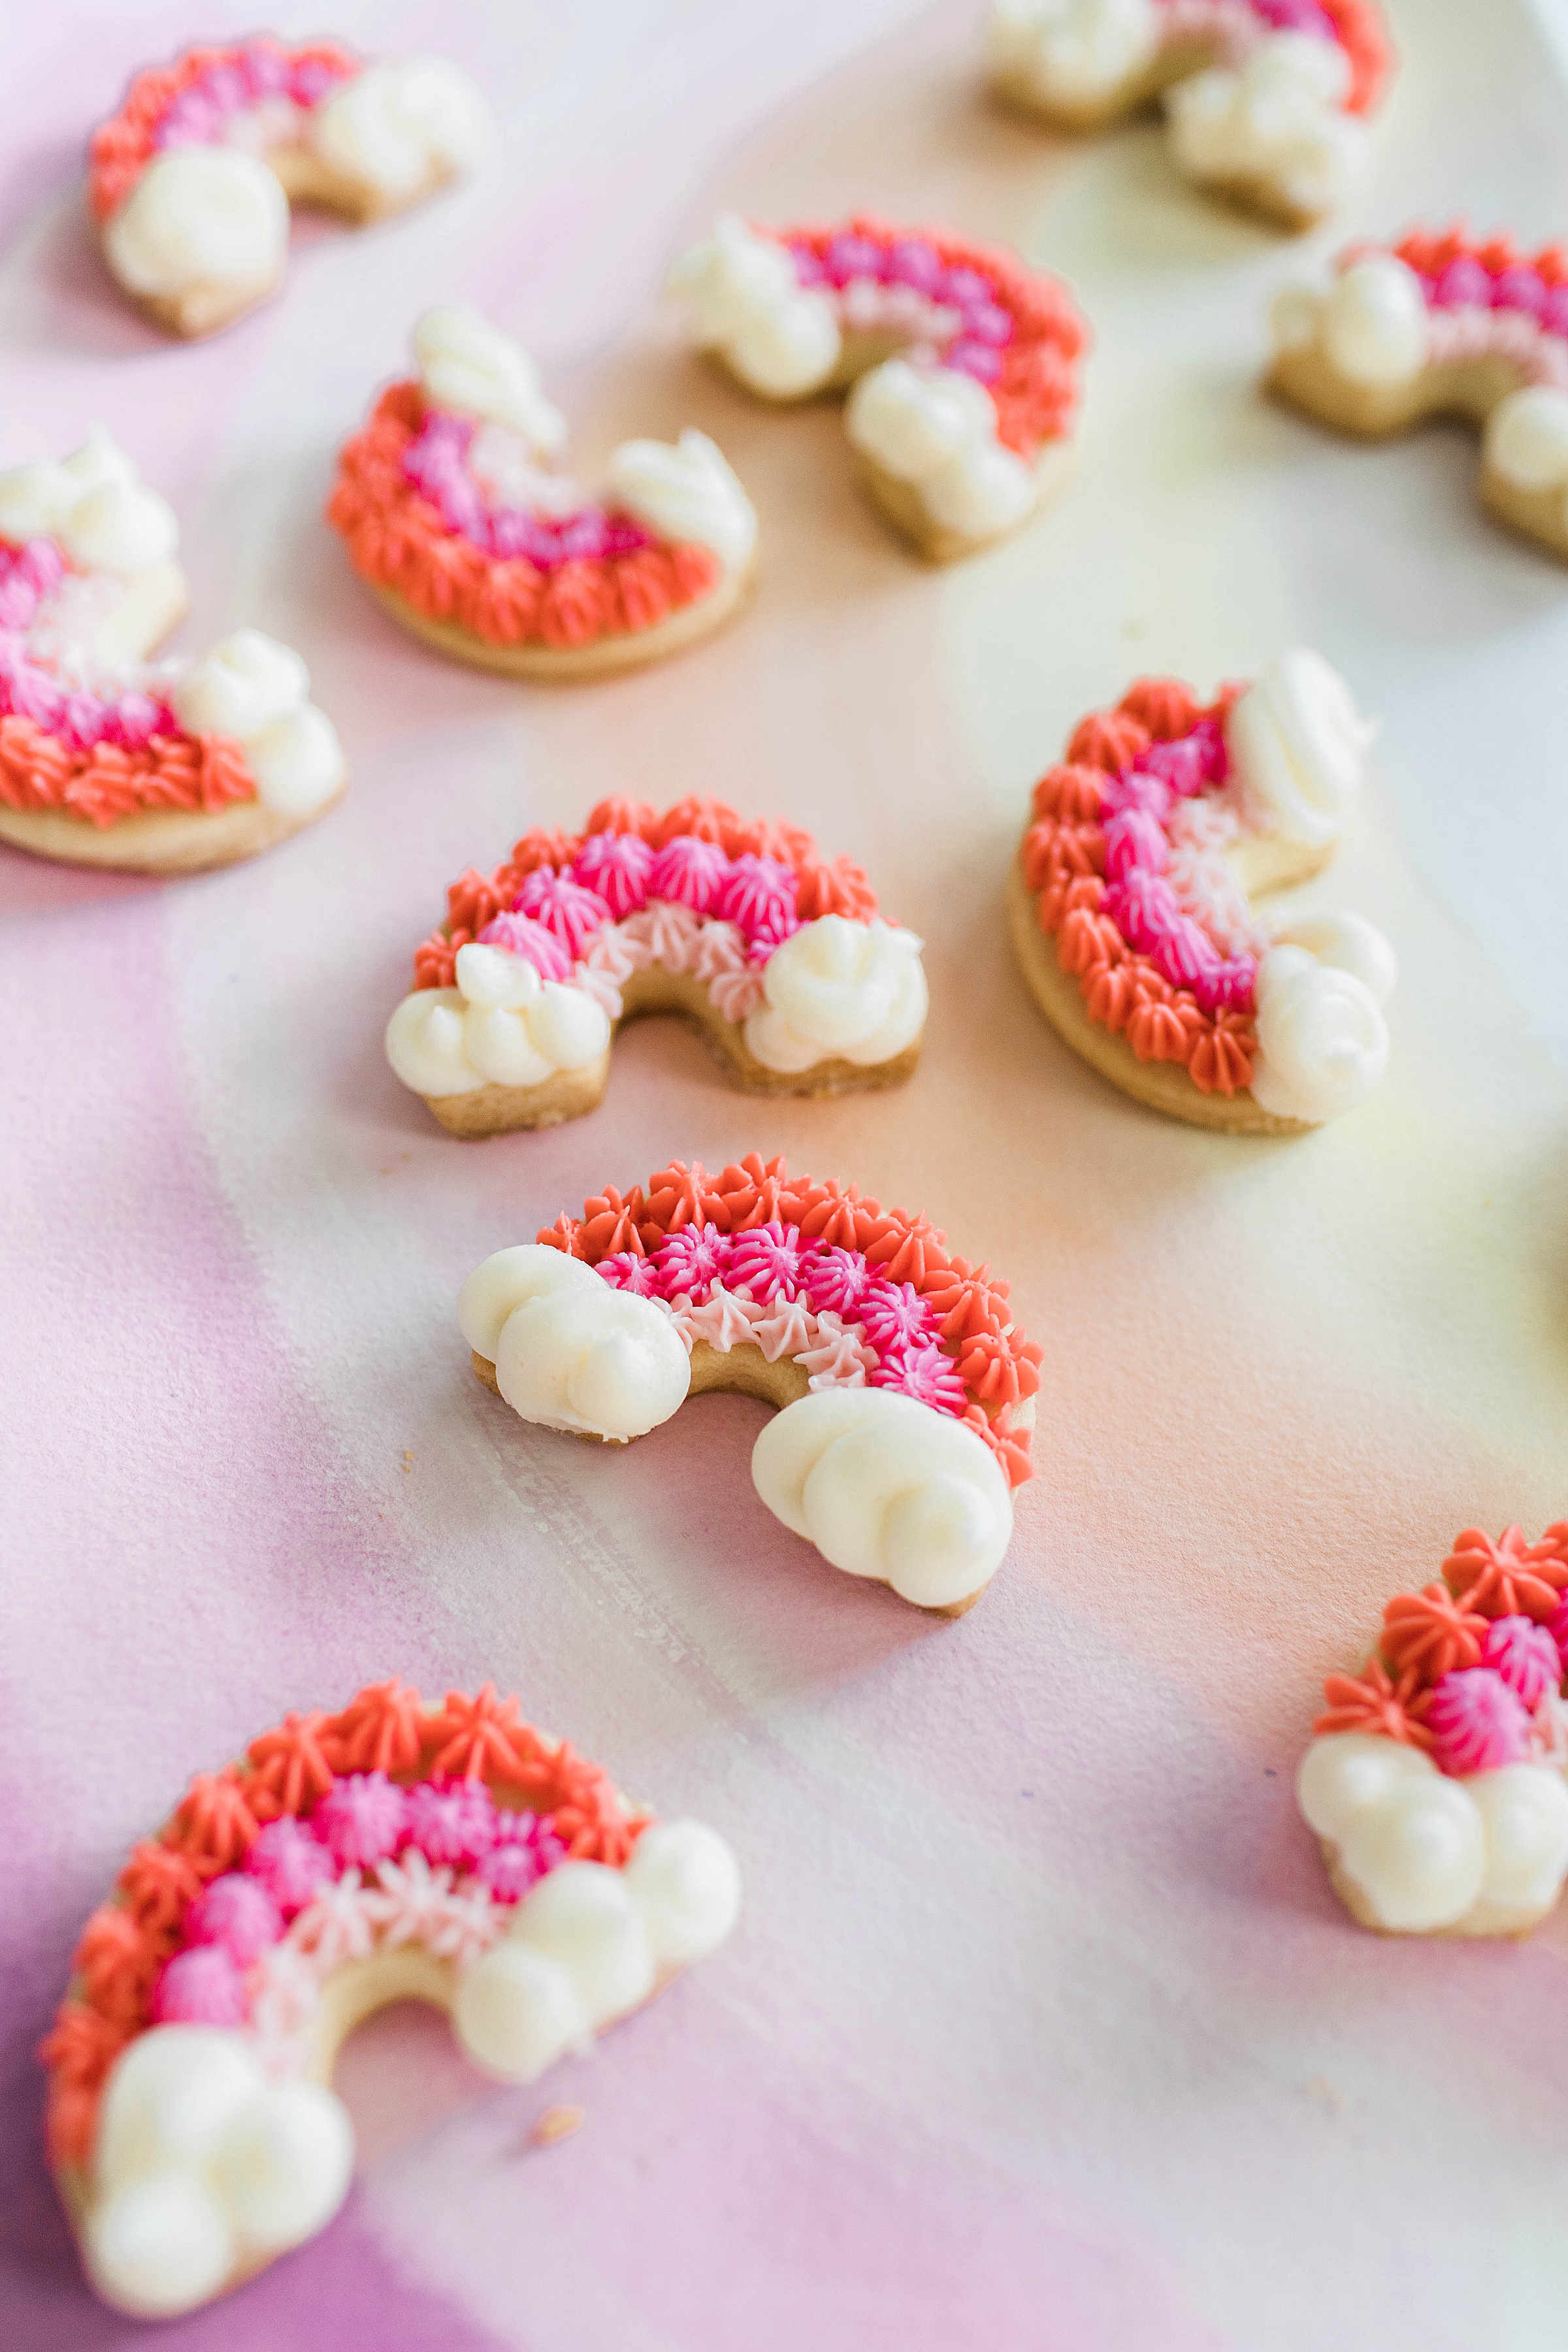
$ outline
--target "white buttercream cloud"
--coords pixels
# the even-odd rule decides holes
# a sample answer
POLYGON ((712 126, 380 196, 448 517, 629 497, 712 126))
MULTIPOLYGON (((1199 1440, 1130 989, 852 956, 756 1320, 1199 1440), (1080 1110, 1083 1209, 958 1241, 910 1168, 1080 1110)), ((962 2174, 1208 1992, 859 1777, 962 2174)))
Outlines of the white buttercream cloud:
POLYGON ((784 1524, 808 1539, 831 1564, 851 1574, 883 1579, 905 1599, 931 1609, 969 1598, 985 1585, 1005 1554, 1012 1532, 1012 1504, 1006 1478, 984 1441, 957 1419, 887 1390, 846 1385, 822 1389, 789 1405, 763 1428, 752 1451, 752 1477, 762 1500, 784 1524))

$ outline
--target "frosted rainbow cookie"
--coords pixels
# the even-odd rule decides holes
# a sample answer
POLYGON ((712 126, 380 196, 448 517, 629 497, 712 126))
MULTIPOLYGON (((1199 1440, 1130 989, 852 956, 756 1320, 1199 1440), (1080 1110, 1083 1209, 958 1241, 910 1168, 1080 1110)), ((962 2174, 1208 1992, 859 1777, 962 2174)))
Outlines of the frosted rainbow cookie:
POLYGON ((838 1570, 883 1582, 915 1605, 952 1617, 972 1606, 1000 1563, 1012 1535, 1012 1489, 1026 1480, 1041 1352, 1014 1321, 1006 1284, 946 1251, 945 1236, 921 1218, 861 1197, 858 1187, 798 1176, 754 1153, 716 1174, 675 1161, 624 1197, 612 1187, 525 1244, 489 1256, 465 1284, 458 1310, 478 1376, 525 1420, 587 1438, 623 1444, 667 1422, 689 1396, 722 1389, 757 1396, 780 1408, 752 1448, 752 1478, 766 1507, 838 1570))
POLYGON ((1008 882, 1016 950, 1034 996, 1065 1041, 1119 1087, 1149 1106, 1199 1125, 1247 1133, 1299 1134, 1356 1106, 1382 1081, 1390 1049, 1384 1007, 1395 984, 1395 956, 1381 931, 1351 912, 1271 922, 1252 900, 1307 881, 1326 865, 1354 814, 1373 729, 1359 719, 1345 684, 1315 653, 1296 650, 1206 705, 1180 680, 1141 679, 1114 709, 1090 714, 1072 734, 1065 762, 1047 771, 1034 789, 1034 815, 1008 882))
POLYGON ((0 841, 61 861, 162 874, 226 865, 276 844, 324 813, 344 791, 344 761, 334 727, 309 698, 306 664, 289 648, 251 628, 231 634, 195 664, 147 658, 187 609, 176 519, 165 500, 141 482, 132 461, 100 430, 64 460, 43 459, 0 475, 0 841))
POLYGON ((196 1776, 163 1829, 136 1846, 77 1944, 69 1990, 40 2053, 48 2070, 49 2157, 92 2284, 104 2299, 136 2316, 170 2317, 223 2294, 325 2227, 347 2191, 353 2161, 353 2127, 330 2081, 340 2045, 376 2009, 412 1997, 449 2011, 458 2045, 478 2068, 505 2083, 526 2083, 642 2004, 728 1936, 739 1908, 739 1874, 718 1834, 693 1822, 661 1822, 618 1795, 603 1769, 521 1722, 517 1699, 450 1691, 437 1706, 395 1680, 362 1690, 342 1711, 291 1714, 221 1771, 196 1776))
POLYGON ((606 1087, 612 1040, 622 1023, 651 1013, 672 1013, 701 1031, 734 1083, 752 1093, 826 1094, 899 1084, 917 1064, 928 1002, 918 937, 883 918, 866 874, 847 858, 823 859, 810 834, 773 821, 743 821, 725 803, 692 797, 664 812, 619 797, 598 804, 581 835, 529 832, 489 876, 470 869, 449 887, 447 921, 416 952, 414 991, 400 1003, 385 1032, 391 1066, 449 1131, 468 1138, 552 1125, 597 1107, 606 1087))
POLYGON ((1479 425, 1482 437, 1480 495, 1493 514, 1559 555, 1568 557, 1568 251, 1559 243, 1526 256, 1505 235, 1477 242, 1455 229, 1414 232, 1394 247, 1360 243, 1342 256, 1327 286, 1287 288, 1277 299, 1272 317, 1276 352, 1267 382, 1271 391, 1313 417, 1368 438, 1383 438, 1433 415, 1458 415, 1479 425))
POLYGON ((291 201, 323 205, 362 225, 404 210, 474 164, 489 137, 489 114, 472 80, 438 57, 367 63, 334 41, 290 47, 264 33, 236 45, 190 47, 170 64, 136 74, 118 111, 95 131, 89 145, 89 200, 109 268, 140 310, 166 330, 189 340, 218 331, 276 291, 286 268, 291 201))
POLYGON ((596 500, 554 466, 567 433, 565 420, 543 397, 534 362, 518 343, 465 305, 445 305, 424 314, 411 339, 418 373, 382 393, 369 423, 344 446, 327 512, 373 595, 404 626, 448 656, 516 677, 548 680, 601 676, 657 660, 700 641, 735 614, 751 583, 757 540, 756 513, 714 442, 689 429, 674 444, 633 439, 612 452, 607 497, 596 500))
POLYGON ((694 339, 750 391, 779 404, 848 391, 845 422, 868 491, 885 516, 933 561, 960 557, 1016 529, 1060 486, 1070 467, 1088 329, 1064 287, 1007 253, 942 229, 903 229, 868 214, 839 226, 759 227, 725 215, 710 239, 677 261, 670 284, 689 308, 694 339))
POLYGON ((1174 162, 1196 184, 1289 230, 1309 227, 1341 202, 1364 155, 1370 125, 1385 94, 1394 60, 1375 0, 994 0, 990 40, 993 81, 1002 97, 1054 124, 1078 130, 1098 130, 1163 97, 1174 162))
POLYGON ((1383 1932, 1476 1936, 1523 1934, 1552 1912, 1568 1871, 1568 1710, 1562 1696, 1568 1629, 1568 1520, 1529 1545, 1516 1525, 1494 1542, 1479 1528, 1459 1533, 1438 1580, 1388 1602, 1377 1643, 1358 1675, 1331 1674, 1323 1685, 1326 1706, 1297 1777, 1300 1809, 1321 1843, 1335 1890, 1359 1924, 1383 1932))

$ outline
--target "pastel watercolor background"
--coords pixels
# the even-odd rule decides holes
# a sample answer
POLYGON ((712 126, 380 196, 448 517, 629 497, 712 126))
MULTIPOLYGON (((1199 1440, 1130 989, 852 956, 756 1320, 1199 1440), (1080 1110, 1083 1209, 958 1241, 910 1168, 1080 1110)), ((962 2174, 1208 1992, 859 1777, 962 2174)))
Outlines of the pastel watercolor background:
POLYGON ((482 179, 384 233, 300 228, 286 298, 208 347, 165 346, 115 301, 82 226, 80 142, 135 64, 251 25, 248 0, 58 0, 8 26, 0 163, 0 465, 68 446, 102 416, 179 508, 194 599, 182 646, 254 622, 301 646, 352 756, 354 794, 321 828, 253 866, 168 887, 0 856, 7 1190, 3 1318, 5 1899, 0 1944, 0 2338, 25 2352, 168 2343, 184 2352, 1556 2352, 1568 2294, 1568 1921, 1517 1947, 1382 1942, 1346 1923, 1292 1806, 1291 1781, 1323 1671, 1356 1657, 1388 1592, 1432 1572, 1457 1528, 1568 1511, 1568 575, 1479 513, 1472 437, 1437 429, 1383 451, 1342 446, 1257 396, 1271 291, 1346 236, 1463 211, 1539 239, 1568 228, 1568 111, 1539 33, 1510 0, 1403 0, 1392 9, 1405 63, 1384 146, 1347 218, 1295 247, 1206 206, 1175 181, 1154 124, 1077 145, 994 115, 976 87, 977 8, 894 0, 481 0, 328 6, 328 27, 371 49, 445 48, 479 74, 506 129, 482 179), (484 2085, 416 2010, 373 2022, 343 2058, 364 2166, 343 2218, 227 2305, 145 2330, 89 2301, 42 2162, 34 2060, 83 1916, 182 1784, 283 1713, 395 1672, 432 1691, 492 1677, 658 1807, 716 1822, 742 1855, 749 1903, 734 1942, 601 2049, 523 2093, 484 2085), (949 1625, 837 1577, 763 1512, 745 1471, 760 1406, 715 1398, 616 1456, 524 1428, 470 1379, 452 1310, 465 1272, 606 1182, 757 1148, 934 1215, 956 1248, 1003 1271, 1046 1357, 1037 1459, 1010 1561, 978 1610, 949 1625), (1045 1030, 1010 961, 998 894, 1030 786, 1078 716, 1150 668, 1209 684, 1315 642, 1384 721, 1364 819, 1316 900, 1356 905, 1390 930, 1404 969, 1388 1086, 1342 1125, 1292 1145, 1229 1141, 1163 1123, 1106 1088, 1045 1030), (667 802, 695 789, 815 826, 927 940, 934 1011, 918 1080, 862 1102, 750 1104, 672 1024, 627 1034, 601 1112, 551 1134, 458 1146, 390 1077, 379 1035, 451 875, 616 790, 667 802), (698 423, 721 439, 763 513, 765 571, 744 623, 688 660, 586 691, 525 691, 440 664, 379 616, 319 518, 334 451, 430 299, 473 297, 535 349, 589 478, 616 439, 698 423), (944 574, 916 566, 857 500, 837 415, 761 411, 691 361, 656 298, 668 257, 728 204, 766 219, 872 206, 1008 240, 1073 281, 1097 328, 1083 469, 1058 509, 994 553, 944 574), (541 2150, 529 2129, 552 2100, 584 2107, 578 2137, 541 2150))

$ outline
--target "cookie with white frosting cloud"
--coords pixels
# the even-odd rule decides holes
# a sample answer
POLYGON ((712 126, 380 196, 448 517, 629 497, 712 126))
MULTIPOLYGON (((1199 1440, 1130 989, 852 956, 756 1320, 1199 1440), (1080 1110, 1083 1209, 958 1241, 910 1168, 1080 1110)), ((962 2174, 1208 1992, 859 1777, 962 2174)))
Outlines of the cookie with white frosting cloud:
POLYGON ((1387 1066, 1390 1039, 1384 1010, 1396 980, 1395 955, 1384 936, 1358 913, 1277 917, 1255 901, 1308 881, 1326 865, 1354 816, 1372 735, 1342 680, 1316 653, 1287 653, 1247 685, 1229 685, 1208 705, 1177 679, 1140 679, 1114 709, 1092 713, 1074 731, 1066 758, 1035 786, 1033 814, 1009 882, 1009 908, 1017 957, 1037 1002, 1068 1045, 1131 1097, 1194 1124, 1252 1134, 1300 1134, 1354 1108, 1376 1088, 1387 1066))
POLYGON ((905 228, 866 214, 837 226, 761 227, 730 215, 673 267, 670 286, 688 306, 694 341, 752 394, 779 404, 847 393, 844 422, 868 492, 884 516, 933 562, 963 556, 1016 530, 1059 488, 1071 468, 1088 329, 1064 286, 1008 253, 940 228, 905 228))
POLYGON ((253 629, 239 629, 195 663, 148 658, 187 609, 177 521, 166 500, 142 482, 132 461, 100 428, 65 459, 40 459, 0 476, 0 841, 57 860, 149 873, 177 873, 231 864, 278 843, 324 813, 344 791, 344 758, 332 723, 309 698, 310 673, 295 651, 253 629))
POLYGON ((343 446, 327 512, 369 591, 399 624, 447 656, 517 677, 549 681, 597 677, 655 661, 700 643, 736 614, 752 583, 757 540, 757 516, 735 475, 709 436, 689 428, 675 444, 636 438, 612 452, 606 493, 595 498, 558 467, 567 422, 543 395, 535 362, 521 345, 467 305, 446 304, 423 314, 411 339, 418 374, 386 388, 368 424, 343 446))
POLYGON ((489 876, 471 868, 449 887, 447 920, 416 950, 414 989, 392 1015, 384 1043, 393 1069, 451 1133, 470 1138, 553 1125, 596 1108, 606 1089, 613 1038, 625 1021, 666 1012, 703 1034, 733 1083, 752 1093, 821 1095, 889 1087, 908 1078, 917 1064, 928 1003, 919 937, 881 915, 869 878, 848 858, 824 859, 809 833, 768 820, 744 821, 726 803, 691 797, 661 813, 649 804, 616 797, 595 807, 581 835, 531 831, 489 876))
POLYGON ((1340 204, 1357 173, 1392 74, 1393 52, 1376 0, 994 0, 989 32, 993 85, 1005 100, 1059 127, 1099 130, 1163 99, 1172 154, 1184 173, 1203 188, 1289 230, 1308 228, 1340 204))
POLYGON ((1360 1925, 1387 1935, 1521 1936, 1555 1908, 1568 1871, 1568 1709, 1563 1696, 1568 1629, 1568 1521, 1558 1521, 1532 1544, 1515 1524, 1494 1541, 1477 1527, 1458 1535, 1436 1579, 1386 1603, 1378 1641, 1358 1674, 1331 1674, 1324 1683, 1325 1706, 1298 1774, 1298 1802, 1320 1841, 1336 1893, 1360 1925))
POLYGON ((368 2015, 410 1998, 448 2011, 458 2047, 477 2070, 503 2084, 527 2084, 641 2006, 727 1937, 739 1911, 735 1859, 716 1832, 691 1821, 660 1822, 617 1792, 605 1769, 521 1720, 517 1698, 449 1691, 439 1704, 396 1680, 363 1688, 342 1710, 292 1712, 221 1771, 198 1774, 163 1828, 136 1846, 76 1946, 69 1988, 40 2053, 48 2073, 48 2157, 95 2290, 134 2317, 171 2318, 226 2294, 323 2230, 348 2192, 355 2156, 353 2121, 330 2084, 340 2045, 368 2015))
POLYGON ((1433 416, 1459 415, 1480 427, 1482 501, 1501 521, 1568 559, 1568 251, 1559 243, 1527 255, 1505 235, 1478 241, 1457 229, 1414 232, 1394 246, 1359 243, 1341 257, 1327 285, 1289 287, 1277 298, 1273 317, 1275 354, 1267 382, 1269 391, 1316 419, 1366 438, 1384 438, 1433 416))
POLYGON ((237 44, 191 47, 169 64, 137 73, 118 111, 96 130, 89 143, 89 202, 111 275, 144 314, 174 335, 194 340, 218 331, 275 293, 286 271, 291 201, 321 205, 362 226, 408 208, 475 164, 490 137, 489 112, 472 80, 448 61, 433 56, 369 63, 334 41, 290 46, 262 33, 237 44))
POLYGON ((675 1161, 625 1194, 611 1187, 524 1244, 500 1250, 478 1267, 462 1289, 458 1317, 479 1377, 526 1421, 599 1442, 624 1444, 666 1423, 689 1397, 720 1389, 755 1396, 779 1408, 752 1448, 752 1480, 767 1509, 841 1571, 887 1584, 903 1599, 935 1614, 960 1616, 978 1599, 1005 1556, 1012 1532, 1012 1491, 1033 1475, 1029 1451, 1042 1353, 1016 1323, 1005 1283, 952 1254, 926 1218, 861 1197, 858 1187, 797 1175, 755 1153, 717 1173, 675 1161))

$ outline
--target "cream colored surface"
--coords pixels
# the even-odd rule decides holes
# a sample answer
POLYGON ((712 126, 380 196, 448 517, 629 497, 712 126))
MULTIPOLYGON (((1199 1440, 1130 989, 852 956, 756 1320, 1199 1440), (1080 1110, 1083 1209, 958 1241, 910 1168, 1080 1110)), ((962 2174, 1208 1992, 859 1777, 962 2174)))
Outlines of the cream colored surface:
MULTIPOLYGON (((1458 417, 1482 425, 1500 404, 1520 391, 1525 380, 1510 361, 1500 354, 1426 365, 1404 382, 1383 385, 1353 381, 1336 369, 1317 339, 1309 345, 1275 353, 1266 382, 1277 397, 1343 432, 1378 441, 1432 418, 1458 417)), ((1483 457, 1479 483, 1482 499, 1499 520, 1568 558, 1568 508, 1562 487, 1532 491, 1510 482, 1483 457)))
MULTIPOLYGON (((1564 1912, 1517 1948, 1373 1939, 1347 1920, 1290 1793, 1323 1676, 1354 1657, 1391 1593, 1434 1574, 1458 1528, 1561 1517, 1568 1409, 1568 810, 1562 743, 1568 616, 1560 566, 1476 511, 1472 433, 1435 426, 1369 450, 1259 398, 1269 299, 1300 258, 1178 179, 1153 121, 1081 144, 1006 119, 981 91, 973 0, 612 0, 463 18, 505 132, 495 173, 380 236, 298 250, 287 302, 205 350, 150 354, 78 247, 76 189, 46 190, 0 265, 0 321, 16 340, 0 461, 56 445, 105 409, 179 502, 198 611, 300 644, 353 759, 356 793, 307 844, 186 890, 148 890, 0 856, 13 1024, 5 1344, 8 1536, 12 1869, 47 1897, 1 1920, 0 2013, 16 2053, 43 2032, 69 1933, 185 1773, 293 1706, 398 1669, 431 1693, 495 1678, 663 1803, 717 1823, 748 1866, 748 1913, 727 1951, 538 2098, 494 2093, 453 2063, 446 2025, 388 2011, 342 2053, 366 2168, 343 2222, 202 2324, 222 2352, 285 2341, 300 2305, 458 2352, 1035 2352, 1052 2331, 1071 2352, 1563 2352, 1564 1912), (679 1156, 716 1168, 752 1148, 920 1209, 1000 1275, 1044 1356, 1036 1481, 1017 1493, 1014 1550, 982 1607, 947 1624, 829 1570, 762 1507, 743 1473, 765 1407, 720 1393, 625 1450, 531 1432, 475 1381, 448 1318, 462 1276, 496 1245, 679 1156), (1155 669, 1208 685, 1314 644, 1384 723, 1360 819, 1303 906, 1361 908, 1399 951, 1390 1077, 1362 1112, 1284 1148, 1156 1118, 1053 1039, 1016 968, 1002 898, 1034 783, 1079 717, 1155 669), (377 1039, 442 879, 534 822, 576 827, 599 795, 629 789, 662 807, 698 789, 812 826, 924 938, 932 1005, 920 1075, 891 1094, 798 1102, 731 1095, 678 1024, 637 1024, 593 1118, 459 1156, 384 1066, 377 1039), (505 286, 593 464, 628 435, 700 425, 723 446, 762 513, 767 554, 749 622, 681 660, 568 698, 419 660, 353 589, 319 515, 331 454, 421 302, 505 286), (835 410, 764 411, 686 355, 655 302, 667 261, 728 205, 757 219, 837 218, 860 205, 1001 237, 1074 284, 1097 332, 1080 478, 1055 513, 954 571, 921 569, 860 504, 835 410), (574 2140, 530 2145, 543 2098, 586 2114, 574 2140), (196 434, 163 372, 194 370, 196 434)), ((1405 68, 1356 216, 1568 224, 1561 89, 1510 0, 1392 0, 1405 68)), ((38 2250, 6 2273, 14 2325, 72 2347, 93 2326, 39 2172, 36 2108, 18 2095, 0 2133, 38 2250)), ((47 11, 35 41, 59 58, 58 153, 77 152, 81 109, 47 11)), ((374 10, 342 0, 332 22, 374 44, 374 10)))

